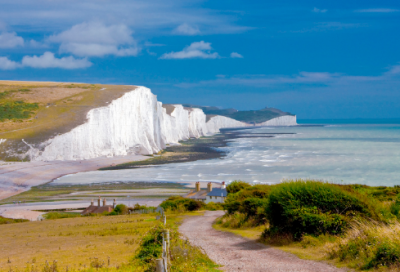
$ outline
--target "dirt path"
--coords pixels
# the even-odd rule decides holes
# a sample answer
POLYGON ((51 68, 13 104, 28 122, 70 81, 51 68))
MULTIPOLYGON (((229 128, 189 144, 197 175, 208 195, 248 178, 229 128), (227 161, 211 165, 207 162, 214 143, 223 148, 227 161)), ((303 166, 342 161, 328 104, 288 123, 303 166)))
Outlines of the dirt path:
POLYGON ((179 231, 188 238, 191 243, 204 249, 208 256, 214 261, 224 266, 222 269, 229 272, 236 271, 291 272, 344 272, 345 270, 336 268, 324 263, 313 261, 303 260, 293 255, 274 248, 269 247, 230 233, 218 231, 212 228, 212 224, 216 218, 223 215, 223 211, 208 211, 202 216, 196 216, 187 218, 180 227, 179 231))

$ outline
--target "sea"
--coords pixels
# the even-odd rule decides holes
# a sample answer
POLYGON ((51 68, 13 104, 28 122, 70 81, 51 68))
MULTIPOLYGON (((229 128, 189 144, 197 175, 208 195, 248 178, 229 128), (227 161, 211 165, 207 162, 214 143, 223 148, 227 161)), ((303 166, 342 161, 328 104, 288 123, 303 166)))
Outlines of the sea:
POLYGON ((240 131, 244 137, 231 140, 226 147, 218 148, 228 154, 222 158, 189 162, 169 164, 129 170, 98 171, 79 173, 65 176, 55 180, 53 184, 78 184, 145 181, 168 182, 203 181, 230 182, 234 180, 242 180, 250 183, 273 184, 289 180, 304 179, 311 179, 343 184, 362 184, 374 186, 389 186, 400 185, 400 119, 361 119, 331 120, 298 120, 299 126, 289 127, 257 127, 240 131))

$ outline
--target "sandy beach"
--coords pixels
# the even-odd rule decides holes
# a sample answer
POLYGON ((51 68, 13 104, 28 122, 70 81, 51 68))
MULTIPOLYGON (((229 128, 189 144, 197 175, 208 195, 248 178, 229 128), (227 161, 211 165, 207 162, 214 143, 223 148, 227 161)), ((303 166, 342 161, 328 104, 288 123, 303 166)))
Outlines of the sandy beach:
POLYGON ((149 158, 141 155, 127 155, 129 156, 103 157, 89 160, 75 161, 56 161, 46 162, 42 161, 28 162, 0 162, 0 200, 4 199, 30 189, 30 187, 50 182, 55 179, 62 176, 79 172, 93 171, 99 168, 134 161, 145 160, 149 158))

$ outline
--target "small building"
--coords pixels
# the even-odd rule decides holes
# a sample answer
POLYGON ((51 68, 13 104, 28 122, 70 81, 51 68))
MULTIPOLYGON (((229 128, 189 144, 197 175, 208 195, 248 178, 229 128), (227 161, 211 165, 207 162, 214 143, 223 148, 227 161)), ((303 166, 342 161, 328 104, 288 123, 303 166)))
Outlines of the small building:
POLYGON ((200 186, 200 182, 196 182, 195 186, 195 190, 194 190, 190 192, 186 195, 183 197, 187 198, 205 202, 206 203, 212 202, 217 203, 224 203, 227 193, 225 185, 225 182, 222 182, 221 188, 212 188, 212 184, 210 181, 207 185, 207 190, 201 190, 200 186))
POLYGON ((114 199, 113 205, 106 205, 106 200, 104 197, 103 202, 103 206, 101 206, 101 199, 99 195, 98 201, 98 205, 96 206, 95 207, 94 202, 92 199, 91 204, 91 205, 84 210, 81 214, 81 215, 96 214, 101 214, 105 212, 109 212, 108 213, 113 211, 116 205, 116 200, 114 199))
POLYGON ((211 202, 218 203, 224 203, 225 199, 227 196, 227 192, 226 188, 215 188, 210 192, 208 193, 206 197, 205 202, 207 204, 211 202))

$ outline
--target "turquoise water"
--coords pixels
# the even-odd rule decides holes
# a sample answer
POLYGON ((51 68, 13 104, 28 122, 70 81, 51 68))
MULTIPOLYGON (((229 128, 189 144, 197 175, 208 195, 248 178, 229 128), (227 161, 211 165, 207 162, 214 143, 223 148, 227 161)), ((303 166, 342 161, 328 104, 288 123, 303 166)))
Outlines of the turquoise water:
POLYGON ((109 171, 80 173, 60 178, 55 183, 81 183, 127 181, 230 181, 239 179, 254 183, 277 183, 287 179, 310 178, 339 183, 355 183, 371 185, 400 185, 400 125, 382 124, 333 124, 322 126, 305 126, 281 128, 257 128, 242 131, 246 134, 256 133, 295 133, 281 135, 277 134, 275 138, 241 138, 231 141, 228 147, 222 148, 228 152, 227 156, 221 159, 208 160, 129 170, 109 171))

